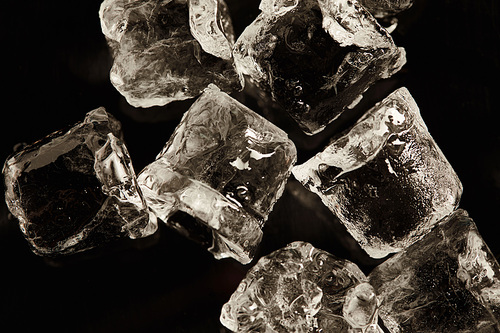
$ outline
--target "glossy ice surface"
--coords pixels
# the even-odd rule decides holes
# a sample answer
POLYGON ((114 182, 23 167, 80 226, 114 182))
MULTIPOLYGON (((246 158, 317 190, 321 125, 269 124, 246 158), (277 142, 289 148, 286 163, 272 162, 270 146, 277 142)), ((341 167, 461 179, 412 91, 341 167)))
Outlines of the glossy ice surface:
POLYGON ((293 117, 307 134, 313 134, 320 131, 343 112, 352 107, 360 100, 364 91, 379 79, 388 77, 399 70, 406 61, 404 49, 396 47, 391 37, 357 1, 337 0, 263 0, 260 5, 261 13, 244 31, 238 38, 234 48, 234 56, 238 70, 251 78, 254 83, 269 94, 293 117))
POLYGON ((281 195, 296 158, 296 149, 285 133, 268 121, 255 113, 212 85, 203 94, 186 113, 155 162, 147 166, 139 175, 139 181, 149 205, 161 219, 174 228, 206 245, 217 258, 232 257, 244 263, 249 263, 262 236, 261 228, 276 201, 281 195))
POLYGON ((347 229, 369 255, 375 258, 381 258, 392 252, 400 251, 423 237, 438 221, 452 212, 458 205, 462 190, 460 181, 443 154, 430 135, 421 117, 417 105, 406 88, 400 88, 370 110, 350 129, 333 140, 326 149, 303 164, 293 168, 293 175, 306 187, 320 196, 323 202, 336 214, 347 229))
POLYGON ((421 240, 391 258, 374 269, 368 277, 382 301, 380 315, 390 332, 500 332, 500 268, 497 261, 483 241, 472 219, 463 210, 459 210, 442 222, 430 233, 421 240))
POLYGON ((221 322, 232 331, 237 332, 368 332, 377 333, 381 331, 377 324, 378 318, 377 313, 379 301, 362 271, 354 264, 346 260, 340 259, 305 242, 294 242, 261 258, 249 271, 229 300, 223 307, 221 315, 221 322))
POLYGON ((156 218, 147 208, 139 188, 127 149, 121 140, 121 124, 101 107, 88 113, 84 121, 76 125, 69 130, 56 132, 37 142, 8 158, 3 169, 6 188, 6 202, 11 212, 19 221, 22 232, 31 245, 34 252, 40 255, 68 254, 89 249, 116 238, 123 237, 138 238, 150 235, 156 231, 156 218))
POLYGON ((103 33, 106 37, 113 53, 114 63, 110 74, 111 82, 133 107, 148 107, 166 104, 176 100, 182 100, 198 96, 211 83, 217 84, 221 89, 231 92, 241 89, 241 80, 234 67, 231 48, 234 40, 231 21, 224 0, 160 0, 105 0, 101 6, 99 14, 103 33))

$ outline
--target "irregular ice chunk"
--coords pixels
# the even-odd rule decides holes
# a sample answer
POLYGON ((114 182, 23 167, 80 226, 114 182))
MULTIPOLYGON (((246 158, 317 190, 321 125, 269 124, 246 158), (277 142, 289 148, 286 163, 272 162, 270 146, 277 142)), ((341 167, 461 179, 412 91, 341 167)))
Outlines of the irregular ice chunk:
POLYGON ((392 16, 411 7, 413 4, 413 0, 360 0, 361 4, 371 12, 374 16, 378 18, 382 18, 388 16, 392 16))
POLYGON ((275 202, 281 195, 296 158, 296 148, 283 131, 215 87, 211 85, 186 113, 155 162, 147 166, 139 175, 139 181, 149 205, 159 217, 170 226, 195 239, 200 238, 199 233, 203 233, 203 242, 217 258, 232 257, 243 263, 249 263, 262 236, 261 228, 275 202), (178 215, 177 210, 188 214, 178 215))
POLYGON ((383 300, 380 310, 380 316, 391 333, 398 332, 500 332, 500 266, 482 239, 474 223, 463 210, 459 210, 442 222, 421 240, 378 266, 369 275, 370 282, 383 300))
POLYGON ((150 235, 156 231, 156 218, 147 208, 138 185, 128 152, 121 140, 121 125, 101 107, 88 113, 84 121, 76 125, 67 132, 56 132, 22 150, 8 159, 3 167, 6 189, 6 202, 13 215, 19 219, 21 230, 32 246, 34 252, 40 255, 53 255, 74 253, 95 247, 106 241, 121 237, 139 238, 150 235))
POLYGON ((453 211, 458 205, 462 190, 460 181, 441 151, 428 132, 415 102, 406 88, 400 88, 367 112, 349 131, 334 139, 324 151, 319 153, 304 164, 294 167, 293 174, 306 187, 319 195, 324 203, 334 212, 365 251, 374 258, 381 258, 392 252, 397 252, 407 247, 429 232, 433 225, 453 211))
POLYGON ((215 83, 224 90, 230 92, 241 89, 242 82, 235 70, 231 54, 231 48, 234 37, 227 9, 223 0, 193 0, 189 2, 185 0, 105 0, 101 5, 99 14, 103 33, 113 51, 114 62, 110 75, 111 81, 116 88, 127 100, 134 107, 147 107, 166 104, 176 100, 183 100, 197 96, 211 83, 215 83))
POLYGON ((329 123, 335 119, 378 79, 389 77, 400 69, 406 61, 404 50, 395 46, 391 37, 357 1, 339 0, 262 0, 260 7, 262 12, 251 25, 246 28, 234 46, 234 56, 238 70, 251 78, 254 83, 267 92, 298 122, 305 133, 312 134, 319 132, 329 123))
POLYGON ((357 329, 356 332, 380 332, 377 323, 379 301, 361 270, 354 264, 346 260, 340 259, 305 242, 295 242, 260 259, 255 266, 251 268, 230 299, 223 307, 220 318, 223 325, 235 332, 355 332, 350 329, 357 329))

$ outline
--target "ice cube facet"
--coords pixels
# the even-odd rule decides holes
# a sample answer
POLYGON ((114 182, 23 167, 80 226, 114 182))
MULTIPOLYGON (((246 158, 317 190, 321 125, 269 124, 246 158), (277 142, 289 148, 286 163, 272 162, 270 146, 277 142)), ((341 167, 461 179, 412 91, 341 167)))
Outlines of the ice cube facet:
POLYGON ((359 329, 359 332, 378 332, 378 312, 379 301, 362 271, 353 263, 336 257, 305 242, 294 242, 283 248, 263 257, 249 271, 227 303, 223 306, 220 318, 223 325, 235 332, 341 332, 355 332, 350 329, 359 329))
POLYGON ((114 63, 110 73, 111 82, 133 107, 142 107, 161 106, 176 100, 182 100, 198 96, 210 83, 214 83, 224 90, 230 92, 241 89, 242 82, 234 67, 231 49, 234 37, 228 11, 223 0, 165 0, 161 1, 151 0, 105 0, 101 5, 99 14, 102 30, 113 52, 114 63))
POLYGON ((402 332, 500 332, 500 269, 498 263, 482 239, 472 219, 462 210, 458 210, 452 216, 447 218, 421 240, 376 267, 369 275, 370 282, 383 301, 380 308, 380 316, 391 333, 402 332))
POLYGON ((202 231, 209 240, 210 251, 218 258, 232 257, 244 263, 249 263, 262 236, 261 228, 276 201, 281 195, 296 158, 296 148, 283 131, 215 87, 211 85, 186 113, 155 162, 147 166, 140 174, 138 178, 148 204, 158 216, 170 226, 193 238, 200 237, 196 233, 202 231), (191 216, 191 222, 185 214, 178 215, 179 211, 191 216), (199 229, 193 233, 190 229, 199 229))
POLYGON ((360 0, 361 4, 371 12, 374 16, 378 18, 382 18, 388 16, 392 16, 411 7, 413 4, 413 0, 360 0))
POLYGON ((339 0, 296 0, 292 1, 272 0, 263 0, 260 5, 261 13, 237 40, 234 49, 235 62, 239 71, 250 77, 253 82, 272 96, 298 123, 306 134, 313 134, 318 132, 359 100, 361 94, 373 84, 376 80, 389 77, 400 69, 406 61, 404 49, 396 47, 391 37, 357 1, 339 0))
POLYGON ((128 152, 121 140, 121 124, 101 107, 88 113, 84 121, 76 125, 67 132, 56 132, 16 153, 6 161, 3 170, 6 188, 6 202, 11 212, 19 221, 22 232, 31 245, 34 252, 40 255, 68 254, 90 249, 110 240, 122 237, 139 238, 150 235, 156 231, 156 217, 147 208, 138 185, 128 152))
POLYGON ((462 186, 457 176, 445 157, 428 132, 415 102, 406 88, 400 88, 370 110, 347 132, 334 139, 324 151, 319 153, 304 164, 294 167, 293 174, 306 187, 320 196, 323 202, 336 214, 347 229, 369 255, 375 258, 381 258, 392 252, 400 251, 418 240, 428 233, 434 224, 452 212, 458 205, 462 191, 462 186))

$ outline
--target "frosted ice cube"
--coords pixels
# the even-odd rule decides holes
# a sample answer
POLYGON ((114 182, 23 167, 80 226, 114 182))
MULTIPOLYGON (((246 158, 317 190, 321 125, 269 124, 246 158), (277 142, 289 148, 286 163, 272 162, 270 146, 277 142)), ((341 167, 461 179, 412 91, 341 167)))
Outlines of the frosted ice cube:
POLYGON ((413 0, 360 0, 360 3, 371 12, 374 16, 378 18, 382 18, 388 16, 396 15, 396 14, 409 8, 413 5, 413 0))
POLYGON ((400 69, 406 61, 404 49, 396 47, 391 37, 357 1, 345 0, 263 0, 259 6, 262 12, 237 40, 234 49, 235 62, 239 71, 249 76, 254 83, 267 92, 294 118, 306 133, 313 134, 318 132, 359 100, 360 95, 378 79, 389 77, 400 69))
POLYGON ((19 221, 21 229, 36 254, 43 255, 69 254, 93 248, 104 242, 121 237, 139 238, 150 235, 156 231, 156 217, 147 208, 138 185, 128 152, 121 140, 121 124, 101 107, 88 113, 83 121, 66 132, 62 131, 56 132, 29 146, 7 159, 3 169, 6 188, 6 202, 11 212, 19 221))
POLYGON ((379 332, 377 311, 380 302, 362 271, 354 264, 346 260, 340 259, 305 242, 294 242, 283 248, 263 257, 249 271, 229 300, 222 308, 221 323, 234 332, 356 332, 379 332))
POLYGON ((380 316, 390 332, 500 332, 500 266, 482 239, 472 219, 462 210, 458 210, 452 216, 447 218, 421 240, 376 267, 369 275, 370 282, 383 300, 380 309, 380 316))
POLYGON ((216 258, 232 257, 244 263, 249 263, 262 236, 261 228, 276 201, 281 195, 296 158, 296 148, 283 131, 215 87, 211 85, 186 113, 155 162, 147 166, 140 174, 138 179, 149 205, 164 222, 192 238, 202 238, 208 241, 211 251, 216 258), (180 211, 188 214, 175 214, 180 211), (200 231, 203 235, 197 235, 200 231))
POLYGON ((392 252, 400 251, 423 237, 439 220, 448 215, 458 206, 462 191, 461 183, 447 160, 430 135, 420 115, 418 107, 406 88, 400 88, 370 110, 348 131, 333 139, 326 149, 303 164, 294 167, 293 174, 303 185, 320 196, 323 202, 336 214, 347 229, 369 255, 375 258, 381 258, 392 252))
POLYGON ((99 13, 102 30, 113 52, 114 63, 110 74, 111 82, 133 107, 148 107, 166 104, 176 100, 183 100, 197 96, 211 83, 215 83, 224 90, 231 92, 241 89, 242 80, 235 70, 231 50, 234 38, 231 22, 226 5, 223 0, 165 0, 161 1, 151 0, 105 0, 101 5, 99 13))

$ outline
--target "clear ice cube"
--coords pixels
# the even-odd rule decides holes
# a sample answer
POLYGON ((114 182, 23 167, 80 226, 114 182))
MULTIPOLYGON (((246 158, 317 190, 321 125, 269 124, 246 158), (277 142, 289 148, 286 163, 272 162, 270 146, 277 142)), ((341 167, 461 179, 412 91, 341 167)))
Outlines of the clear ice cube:
POLYGON ((110 74, 111 82, 133 107, 143 107, 160 106, 178 100, 182 100, 198 96, 211 82, 229 92, 241 90, 242 80, 236 72, 232 57, 232 47, 234 35, 226 4, 221 0, 162 0, 105 0, 101 5, 99 13, 102 30, 113 52, 114 61, 110 74))
POLYGON ((383 300, 380 309, 380 316, 390 332, 500 332, 500 266, 482 239, 473 221, 464 210, 459 210, 439 224, 421 240, 376 267, 369 275, 370 282, 383 300))
POLYGON ((223 325, 235 332, 284 332, 379 332, 377 311, 380 302, 362 271, 353 263, 336 257, 325 251, 314 248, 311 244, 304 242, 294 242, 262 258, 249 271, 227 303, 223 306, 220 319, 223 325))
POLYGON ((250 77, 253 82, 273 97, 297 122, 305 133, 314 134, 321 131, 325 126, 359 101, 361 94, 379 79, 389 77, 400 69, 406 61, 404 49, 396 47, 391 37, 357 1, 345 0, 263 0, 260 5, 261 13, 250 26, 248 26, 237 40, 234 49, 235 62, 239 71, 250 77))
POLYGON ((451 166, 429 133, 420 115, 418 107, 407 89, 401 87, 367 112, 352 128, 333 139, 326 149, 303 164, 294 167, 293 174, 306 188, 319 195, 327 207, 338 216, 347 229, 369 255, 375 258, 381 258, 392 252, 398 252, 420 239, 440 220, 454 211, 458 205, 462 191, 461 183, 451 166))
POLYGON ((138 178, 148 204, 161 220, 189 237, 205 244, 216 258, 232 257, 243 263, 249 263, 262 236, 261 228, 276 201, 281 195, 296 158, 296 150, 293 143, 282 130, 215 87, 211 84, 186 113, 171 137, 155 161, 146 167, 140 174, 138 178))
POLYGON ((147 208, 138 185, 128 152, 121 140, 121 124, 101 107, 88 113, 84 121, 76 125, 69 130, 56 132, 37 142, 8 158, 3 169, 6 188, 6 202, 11 212, 19 221, 21 230, 36 254, 43 255, 69 254, 89 249, 108 241, 122 237, 139 238, 150 235, 156 231, 156 217, 147 208))
POLYGON ((413 0, 360 0, 360 3, 371 12, 374 16, 378 18, 382 18, 395 15, 409 8, 413 5, 413 0))

